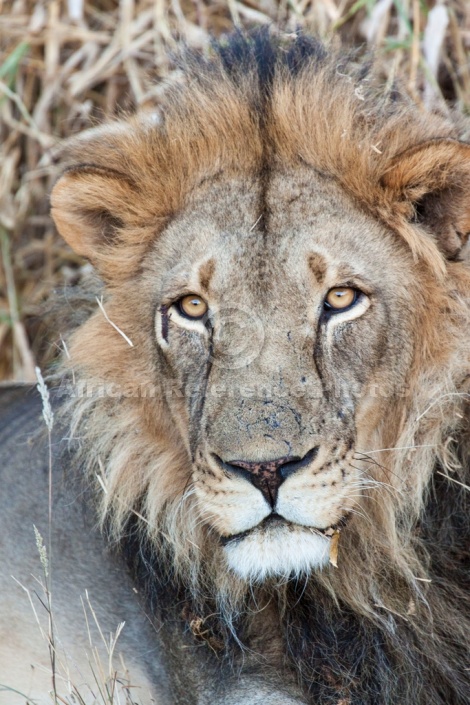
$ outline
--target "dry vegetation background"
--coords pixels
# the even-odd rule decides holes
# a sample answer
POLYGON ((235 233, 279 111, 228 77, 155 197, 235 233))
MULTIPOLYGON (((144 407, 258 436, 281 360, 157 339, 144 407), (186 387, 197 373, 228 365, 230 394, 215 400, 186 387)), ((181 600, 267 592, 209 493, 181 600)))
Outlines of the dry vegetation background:
POLYGON ((295 32, 299 27, 328 39, 336 37, 346 45, 376 49, 385 82, 398 79, 423 110, 446 110, 454 108, 470 112, 470 0, 356 0, 104 0, 14 0, 0 3, 0 380, 35 380, 34 364, 44 365, 59 347, 61 339, 46 333, 40 322, 40 313, 53 291, 76 282, 87 272, 87 265, 57 237, 48 214, 48 194, 58 172, 55 156, 65 138, 110 116, 139 107, 150 109, 159 102, 165 79, 175 70, 170 57, 183 43, 209 51, 210 37, 229 32, 232 28, 274 24, 286 32, 295 32))

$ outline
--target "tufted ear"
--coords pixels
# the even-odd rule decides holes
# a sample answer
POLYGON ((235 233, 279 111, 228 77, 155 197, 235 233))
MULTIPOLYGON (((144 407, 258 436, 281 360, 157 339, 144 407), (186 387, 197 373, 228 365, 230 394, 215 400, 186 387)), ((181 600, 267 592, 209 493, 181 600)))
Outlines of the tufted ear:
POLYGON ((91 164, 80 164, 67 170, 56 183, 51 195, 52 215, 59 232, 76 252, 94 261, 115 243, 119 232, 129 222, 132 212, 128 204, 132 202, 134 187, 129 178, 114 169, 91 164))
POLYGON ((448 259, 457 259, 470 234, 470 145, 450 139, 436 139, 416 146, 396 156, 380 181, 392 197, 392 206, 413 222, 417 222, 433 235, 439 248, 448 259))

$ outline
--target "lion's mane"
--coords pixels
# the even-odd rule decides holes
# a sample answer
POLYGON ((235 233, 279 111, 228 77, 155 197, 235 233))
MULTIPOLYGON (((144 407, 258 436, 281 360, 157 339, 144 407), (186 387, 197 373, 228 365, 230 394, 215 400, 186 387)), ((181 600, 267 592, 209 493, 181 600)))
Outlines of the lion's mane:
POLYGON ((109 281, 106 312, 133 341, 136 352, 129 363, 129 347, 98 311, 71 337, 68 380, 73 372, 76 392, 63 404, 76 445, 76 462, 96 486, 100 515, 112 541, 119 543, 156 612, 176 614, 187 625, 196 614, 222 658, 243 649, 251 618, 261 604, 274 603, 285 646, 285 654, 314 703, 341 705, 455 705, 469 703, 470 671, 466 665, 470 646, 469 503, 470 435, 468 405, 470 308, 464 294, 470 290, 469 272, 459 262, 445 264, 434 243, 410 224, 406 203, 399 210, 376 185, 393 157, 411 145, 436 138, 459 138, 454 125, 444 117, 421 114, 393 89, 385 95, 377 87, 373 66, 341 56, 304 37, 288 46, 261 33, 254 38, 238 37, 219 45, 210 61, 191 56, 184 61, 187 83, 168 88, 163 111, 166 139, 163 145, 153 138, 151 122, 134 118, 134 142, 124 150, 117 125, 105 128, 98 142, 80 142, 74 150, 95 149, 111 168, 125 158, 126 170, 148 200, 132 203, 135 210, 157 202, 162 228, 169 213, 177 210, 203 164, 255 163, 273 144, 279 159, 303 158, 337 179, 361 206, 394 229, 414 251, 417 267, 427 268, 429 312, 422 322, 422 347, 417 353, 403 420, 394 436, 386 433, 387 419, 382 420, 383 435, 392 451, 368 455, 371 473, 381 484, 365 494, 361 509, 341 536, 338 568, 289 582, 249 586, 227 573, 212 547, 214 538, 199 520, 190 483, 190 465, 161 393, 153 359, 151 312, 137 316, 133 304, 136 294, 129 272, 137 271, 152 233, 135 230, 135 244, 115 253, 116 241, 97 256, 97 265, 122 276, 118 286, 109 281), (113 382, 128 391, 117 400, 99 390, 113 382), (446 328, 436 330, 433 313, 440 306, 447 310, 446 328), (156 384, 154 395, 135 392, 150 380, 156 384), (154 164, 159 163, 160 175, 155 179, 154 164))

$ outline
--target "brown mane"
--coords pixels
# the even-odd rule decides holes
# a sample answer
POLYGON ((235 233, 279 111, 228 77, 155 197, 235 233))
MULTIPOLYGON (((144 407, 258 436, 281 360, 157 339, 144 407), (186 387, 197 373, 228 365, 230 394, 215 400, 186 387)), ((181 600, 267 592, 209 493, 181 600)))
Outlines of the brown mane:
POLYGON ((407 183, 400 174, 400 156, 413 147, 441 140, 440 160, 453 168, 433 188, 454 193, 459 207, 470 179, 466 169, 454 168, 456 127, 441 117, 422 113, 394 91, 385 94, 379 89, 372 70, 303 37, 289 44, 262 33, 221 44, 209 62, 191 55, 184 62, 185 81, 168 89, 160 115, 141 114, 79 138, 69 151, 70 170, 66 177, 76 185, 74 202, 59 181, 52 199, 55 221, 76 248, 91 259, 107 283, 106 313, 133 342, 133 348, 109 325, 99 310, 73 334, 69 346, 80 394, 64 405, 74 435, 82 440, 76 460, 92 479, 99 473, 107 494, 97 485, 101 516, 113 539, 121 543, 155 610, 171 610, 175 603, 205 622, 221 654, 230 655, 243 645, 257 604, 275 604, 287 658, 313 703, 359 705, 463 705, 468 702, 469 672, 461 667, 470 644, 470 613, 467 594, 468 496, 469 444, 468 389, 469 269, 451 258, 430 231, 416 204, 426 195, 417 167, 407 183), (379 430, 395 451, 373 465, 378 478, 393 489, 373 492, 364 502, 368 516, 357 517, 344 537, 338 571, 280 585, 274 582, 251 588, 226 573, 213 555, 211 534, 202 527, 187 488, 190 471, 187 454, 168 412, 156 366, 152 338, 154 310, 150 305, 136 313, 135 296, 152 301, 151 287, 145 277, 145 258, 158 233, 179 212, 196 186, 218 174, 268 171, 271 160, 287 165, 306 164, 339 183, 357 205, 396 232, 397 248, 410 248, 428 283, 429 310, 422 315, 422 345, 413 364, 406 419, 383 419, 379 430), (118 402, 98 390, 112 383, 125 390, 118 402), (448 310, 445 327, 436 329, 433 310, 448 310), (79 242, 77 232, 100 231, 102 238, 79 242), (150 379, 155 386, 154 394, 142 394, 150 379), (405 492, 400 490, 405 473, 410 479, 405 492))
MULTIPOLYGON (((399 154, 438 138, 459 139, 458 131, 450 121, 414 110, 409 101, 394 90, 384 94, 371 67, 358 66, 342 52, 326 54, 317 45, 312 54, 296 57, 299 48, 291 48, 293 70, 278 60, 271 77, 261 76, 250 68, 250 47, 241 67, 234 62, 230 74, 224 63, 230 62, 229 52, 206 62, 198 56, 189 56, 184 66, 186 81, 168 88, 164 103, 157 113, 143 113, 83 135, 70 145, 69 156, 74 174, 96 175, 94 195, 87 191, 89 211, 96 208, 97 217, 103 217, 103 205, 111 196, 100 192, 100 177, 107 173, 115 183, 112 206, 119 212, 130 188, 136 196, 134 203, 126 203, 125 217, 128 228, 135 228, 133 248, 128 244, 132 231, 127 230, 126 257, 121 267, 113 246, 92 252, 94 262, 116 276, 129 277, 136 271, 149 239, 155 237, 155 230, 146 229, 146 223, 165 225, 170 217, 180 210, 188 196, 198 184, 223 170, 238 173, 251 170, 263 170, 273 154, 286 165, 305 163, 334 179, 364 208, 394 229, 418 257, 423 257, 442 273, 442 264, 432 243, 408 225, 413 213, 402 194, 383 188, 383 182, 399 154), (263 80, 269 81, 269 92, 262 84, 263 80)), ((82 216, 79 202, 66 205, 78 227, 82 216)), ((61 207, 60 191, 55 193, 52 206, 57 212, 61 207)), ((111 225, 119 233, 117 222, 111 225)))

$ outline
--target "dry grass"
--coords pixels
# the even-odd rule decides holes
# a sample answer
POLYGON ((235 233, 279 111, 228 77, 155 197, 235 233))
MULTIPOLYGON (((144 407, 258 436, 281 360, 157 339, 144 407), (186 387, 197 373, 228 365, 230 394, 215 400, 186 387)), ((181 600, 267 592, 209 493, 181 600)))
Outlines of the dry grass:
POLYGON ((162 80, 174 71, 170 56, 183 43, 207 50, 210 36, 227 32, 235 26, 251 27, 272 22, 288 33, 301 27, 327 38, 338 35, 344 44, 377 48, 385 82, 399 76, 414 100, 426 110, 453 105, 466 112, 470 111, 470 3, 466 0, 448 0, 439 4, 430 0, 195 0, 100 0, 88 3, 84 0, 14 0, 0 1, 0 133, 2 144, 0 159, 0 380, 10 379, 35 381, 34 365, 44 366, 59 344, 40 327, 38 314, 53 289, 79 280, 87 266, 57 237, 48 214, 48 194, 58 171, 53 155, 63 139, 119 111, 158 104, 162 90, 162 80))

